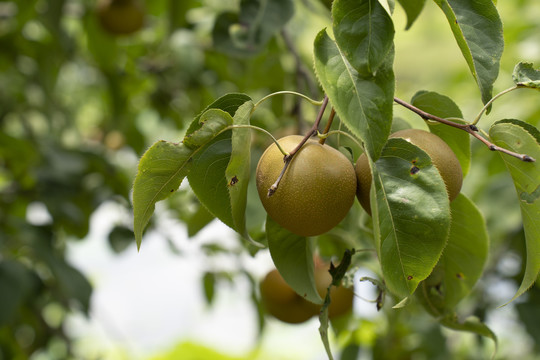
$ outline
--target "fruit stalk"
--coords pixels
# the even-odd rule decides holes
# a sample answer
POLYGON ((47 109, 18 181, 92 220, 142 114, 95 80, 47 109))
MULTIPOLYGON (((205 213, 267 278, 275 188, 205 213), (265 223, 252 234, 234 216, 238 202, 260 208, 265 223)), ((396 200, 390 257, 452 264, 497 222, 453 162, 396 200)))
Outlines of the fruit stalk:
POLYGON ((311 129, 307 132, 302 140, 289 154, 284 156, 284 165, 282 170, 280 174, 276 180, 271 186, 268 190, 267 196, 270 197, 277 191, 280 182, 287 168, 293 157, 307 141, 311 137, 317 134, 320 122, 328 103, 328 97, 325 95, 320 109, 316 119, 311 129))

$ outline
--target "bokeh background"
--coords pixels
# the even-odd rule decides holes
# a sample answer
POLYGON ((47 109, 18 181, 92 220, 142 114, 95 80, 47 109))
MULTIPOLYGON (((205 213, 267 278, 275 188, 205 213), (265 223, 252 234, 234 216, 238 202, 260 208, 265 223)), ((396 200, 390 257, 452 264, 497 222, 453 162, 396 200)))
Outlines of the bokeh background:
MULTIPOLYGON (((138 253, 131 229, 130 191, 140 155, 157 140, 180 141, 188 123, 212 101, 229 92, 244 92, 256 100, 277 90, 295 90, 320 100, 322 95, 312 70, 312 45, 316 32, 332 23, 325 3, 314 0, 295 0, 295 12, 288 24, 251 54, 239 54, 227 49, 213 30, 224 13, 238 13, 239 1, 203 0, 153 0, 139 3, 144 11, 144 26, 133 34, 118 36, 107 32, 98 19, 98 2, 89 0, 0 0, 0 359, 326 359, 316 320, 293 327, 267 318, 262 328, 257 303, 257 283, 273 265, 267 251, 250 254, 232 231, 202 210, 186 183, 175 196, 159 204, 138 253)), ((540 288, 536 286, 511 305, 497 308, 512 297, 521 278, 524 241, 519 210, 512 183, 499 156, 477 143, 473 143, 473 164, 463 190, 480 207, 486 218, 492 249, 485 275, 463 307, 465 312, 474 310, 500 337, 498 358, 540 359, 540 288)), ((408 100, 419 90, 435 91, 453 98, 469 121, 482 109, 479 93, 440 10, 429 0, 417 22, 405 32, 405 13, 396 5, 396 96, 408 100)), ((366 349, 358 358, 375 357, 377 347, 396 348, 387 359, 485 359, 493 345, 474 336, 442 329, 425 315, 416 312, 404 322, 390 322, 387 313, 378 313, 371 301, 377 294, 369 284, 357 283, 354 318, 361 326, 352 334, 366 349)), ((495 93, 512 86, 511 71, 520 60, 540 64, 540 3, 535 0, 499 0, 497 5, 504 25, 505 47, 495 93)), ((258 110, 252 121, 277 135, 302 131, 313 119, 317 109, 290 96, 274 97, 258 110)), ((540 109, 537 92, 523 89, 500 99, 480 124, 483 129, 501 118, 518 118, 539 127, 540 109)), ((420 128, 424 121, 396 106, 395 115, 420 128)), ((261 152, 265 141, 254 139, 254 157, 261 152)), ((369 269, 359 269, 357 277, 373 275, 369 269)), ((347 339, 332 338, 335 347, 347 339)))

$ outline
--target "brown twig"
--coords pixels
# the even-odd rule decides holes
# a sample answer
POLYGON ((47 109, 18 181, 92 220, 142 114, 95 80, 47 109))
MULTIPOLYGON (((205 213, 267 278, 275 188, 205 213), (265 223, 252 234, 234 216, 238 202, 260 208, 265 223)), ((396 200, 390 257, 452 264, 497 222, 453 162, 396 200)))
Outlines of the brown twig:
POLYGON ((323 101, 316 119, 311 129, 307 132, 302 140, 288 155, 284 156, 284 166, 280 174, 275 182, 268 190, 267 196, 269 197, 273 195, 277 190, 280 182, 283 177, 286 170, 293 157, 309 139, 311 137, 317 134, 320 123, 328 103, 328 98, 325 94, 323 101))
POLYGON ((517 158, 523 161, 528 162, 532 162, 536 161, 535 159, 526 154, 520 154, 498 146, 494 144, 485 138, 481 136, 478 132, 478 128, 473 124, 462 124, 458 123, 433 115, 422 110, 398 98, 394 97, 394 101, 399 104, 412 111, 420 116, 425 120, 433 120, 465 131, 486 145, 490 150, 494 151, 498 151, 517 158))
MULTIPOLYGON (((330 130, 332 123, 336 113, 334 108, 332 108, 325 128, 322 134, 327 134, 330 130)), ((325 142, 327 137, 323 137, 319 140, 319 144, 324 145, 325 142)))

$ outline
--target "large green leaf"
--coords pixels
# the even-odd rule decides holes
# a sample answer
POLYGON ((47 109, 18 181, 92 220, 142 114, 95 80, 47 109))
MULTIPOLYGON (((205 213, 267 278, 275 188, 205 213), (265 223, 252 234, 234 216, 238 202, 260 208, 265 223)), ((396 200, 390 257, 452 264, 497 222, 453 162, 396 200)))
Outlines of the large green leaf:
POLYGON ((328 35, 326 30, 322 30, 315 39, 315 69, 319 79, 331 103, 341 120, 351 131, 357 137, 363 141, 365 149, 372 159, 377 159, 387 139, 391 129, 394 86, 394 76, 392 68, 393 60, 393 49, 389 52, 384 62, 380 67, 375 76, 361 76, 347 61, 336 44, 328 35))
POLYGON ((482 101, 486 103, 491 99, 492 95, 493 84, 498 75, 500 59, 503 51, 504 43, 502 25, 497 9, 491 0, 434 0, 446 16, 458 45, 481 92, 482 101))
MULTIPOLYGON (((195 166, 197 173, 206 170, 200 167, 207 164, 201 164, 201 159, 208 159, 209 148, 216 149, 211 146, 220 138, 230 137, 230 133, 219 135, 226 127, 232 125, 233 119, 228 112, 218 109, 208 109, 198 117, 197 126, 191 125, 192 132, 185 136, 185 143, 173 143, 165 141, 159 141, 147 150, 140 160, 138 170, 133 187, 134 231, 137 244, 140 248, 143 230, 154 212, 156 202, 165 199, 177 190, 183 180, 195 166)), ((230 206, 228 214, 225 210, 218 214, 211 212, 234 229, 234 225, 230 219, 230 206)), ((207 199, 203 187, 202 194, 197 194, 199 198, 207 199)), ((227 162, 230 155, 230 149, 226 156, 227 162)), ((225 177, 222 171, 223 181, 225 181, 225 177)), ((200 200, 207 206, 204 200, 200 200)))
MULTIPOLYGON (((232 215, 236 231, 248 238, 245 221, 246 217, 247 195, 250 176, 250 162, 251 130, 247 128, 234 128, 232 131, 232 147, 230 160, 225 173, 231 205, 232 215)), ((248 125, 254 105, 252 101, 247 101, 241 106, 237 110, 234 117, 234 125, 248 125)))
POLYGON ((418 17, 423 9, 425 4, 425 0, 398 0, 399 4, 403 7, 407 16, 406 30, 409 29, 418 17))
POLYGON ((420 282, 428 277, 438 261, 446 244, 450 227, 450 206, 444 182, 428 155, 416 146, 401 138, 390 138, 382 154, 373 167, 373 185, 372 204, 375 238, 378 244, 378 252, 384 279, 389 290, 398 296, 406 297, 413 293, 420 282))
MULTIPOLYGON (((504 120, 494 123, 489 132, 490 136, 495 144, 518 153, 524 153, 536 159, 536 162, 525 162, 513 157, 504 154, 500 154, 512 177, 516 189, 521 210, 525 235, 527 257, 524 278, 512 301, 524 293, 536 280, 540 271, 540 163, 540 132, 533 126, 518 120, 504 120)), ((504 209, 501 209, 501 216, 503 213, 504 209)))
POLYGON ((362 75, 373 75, 384 62, 386 57, 393 46, 394 29, 392 20, 389 14, 377 0, 335 0, 332 7, 333 25, 335 40, 339 47, 342 53, 352 66, 362 75))
MULTIPOLYGON (((231 93, 221 97, 208 106, 204 111, 193 120, 188 129, 185 137, 186 143, 173 143, 165 141, 158 141, 148 149, 139 161, 138 171, 133 186, 134 232, 138 248, 141 244, 143 231, 152 216, 157 202, 165 199, 176 191, 193 166, 195 157, 197 161, 197 170, 201 172, 201 159, 208 160, 208 156, 217 155, 212 153, 212 143, 220 142, 215 137, 228 126, 232 124, 234 115, 239 106, 251 100, 246 94, 231 93)), ((201 200, 205 206, 215 210, 210 212, 228 225, 234 228, 233 222, 228 201, 226 207, 218 206, 216 211, 211 200, 205 201, 201 200)), ((227 163, 230 156, 230 133, 220 135, 221 139, 229 137, 226 153, 227 163)), ((194 181, 197 188, 201 190, 198 195, 207 198, 204 185, 198 186, 197 177, 194 181)), ((223 151, 222 147, 213 147, 218 156, 222 156, 223 151)), ((225 184, 224 167, 221 173, 225 184)))
POLYGON ((519 86, 532 88, 535 89, 540 90, 540 70, 534 69, 533 64, 520 62, 515 66, 513 73, 513 80, 515 84, 519 86))
POLYGON ((262 0, 242 0, 240 3, 240 12, 237 14, 229 12, 222 13, 217 18, 212 33, 214 47, 220 51, 235 56, 247 56, 255 54, 262 50, 272 36, 280 30, 290 19, 294 13, 294 5, 292 0, 274 0, 270 1, 262 0))
POLYGON ((165 199, 178 189, 183 179, 188 173, 191 166, 190 159, 192 155, 192 150, 180 143, 173 143, 165 141, 158 141, 148 149, 139 161, 138 170, 133 186, 134 231, 137 247, 140 248, 143 231, 153 214, 157 202, 165 199))
MULTIPOLYGON (((470 169, 471 156, 470 139, 470 135, 464 131, 447 125, 436 122, 428 122, 429 130, 443 139, 450 147, 456 155, 460 163, 463 173, 464 178, 470 169)), ((463 118, 462 112, 456 104, 448 97, 435 92, 421 91, 413 96, 411 103, 422 110, 442 118, 463 118)), ((458 120, 452 120, 458 122, 458 120)))
POLYGON ((301 296, 314 303, 322 304, 323 300, 318 293, 315 284, 314 275, 313 252, 311 243, 307 238, 296 235, 283 228, 269 217, 267 217, 266 226, 268 245, 273 262, 285 281, 301 296))
POLYGON ((431 275, 421 283, 416 294, 429 312, 435 316, 439 316, 453 313, 455 307, 471 290, 481 275, 488 255, 489 241, 485 221, 481 213, 471 201, 461 193, 451 204, 452 219, 448 241, 440 260, 431 275))

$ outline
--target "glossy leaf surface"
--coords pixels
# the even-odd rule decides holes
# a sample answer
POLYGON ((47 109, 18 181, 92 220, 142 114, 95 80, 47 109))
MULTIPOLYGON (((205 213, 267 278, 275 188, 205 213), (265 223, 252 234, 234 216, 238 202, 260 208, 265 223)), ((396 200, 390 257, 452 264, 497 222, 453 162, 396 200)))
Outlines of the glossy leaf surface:
POLYGON ((375 164, 373 182, 375 186, 376 203, 371 205, 374 216, 374 225, 380 261, 385 282, 390 291, 399 296, 406 297, 413 293, 421 281, 427 278, 438 261, 446 244, 450 227, 450 211, 448 198, 444 182, 427 154, 414 145, 401 138, 390 138, 380 158, 375 164))
POLYGON ((333 40, 328 35, 324 29, 318 35, 315 40, 315 70, 324 89, 341 121, 347 126, 356 137, 363 141, 366 150, 372 159, 377 159, 391 130, 394 86, 394 76, 392 68, 393 60, 393 51, 390 52, 377 72, 376 76, 362 76, 352 67, 333 40))

